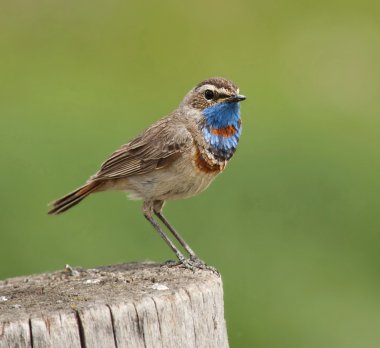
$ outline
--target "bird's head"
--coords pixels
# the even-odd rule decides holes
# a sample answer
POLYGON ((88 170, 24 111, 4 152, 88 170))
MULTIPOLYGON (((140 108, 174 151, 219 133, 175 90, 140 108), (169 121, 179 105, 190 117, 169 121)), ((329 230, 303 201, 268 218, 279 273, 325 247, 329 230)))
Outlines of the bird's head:
POLYGON ((214 127, 225 127, 238 121, 240 114, 239 103, 247 98, 239 93, 239 89, 232 81, 219 77, 204 80, 193 88, 185 97, 181 105, 194 111, 198 114, 202 115, 204 121, 208 124, 214 127))

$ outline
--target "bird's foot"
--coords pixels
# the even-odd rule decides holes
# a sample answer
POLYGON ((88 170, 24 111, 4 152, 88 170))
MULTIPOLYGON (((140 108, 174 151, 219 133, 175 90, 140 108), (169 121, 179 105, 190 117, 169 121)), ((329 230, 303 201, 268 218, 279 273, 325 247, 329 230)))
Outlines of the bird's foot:
POLYGON ((183 260, 185 261, 181 261, 181 266, 185 268, 187 268, 193 271, 194 272, 197 270, 208 270, 218 275, 220 275, 217 269, 213 267, 208 265, 202 260, 196 256, 192 256, 188 259, 183 260))
POLYGON ((219 271, 215 268, 206 264, 205 262, 196 256, 192 256, 189 258, 185 259, 185 258, 178 261, 170 260, 164 262, 162 266, 167 267, 180 267, 192 270, 194 272, 198 270, 207 270, 212 271, 215 275, 220 275, 219 271))

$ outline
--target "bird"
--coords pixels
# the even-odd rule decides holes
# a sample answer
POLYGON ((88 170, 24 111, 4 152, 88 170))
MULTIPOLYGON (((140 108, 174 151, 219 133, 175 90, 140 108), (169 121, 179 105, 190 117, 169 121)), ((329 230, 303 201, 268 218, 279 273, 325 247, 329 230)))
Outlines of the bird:
POLYGON ((223 172, 227 164, 235 153, 242 131, 240 112, 240 102, 246 99, 240 92, 236 84, 230 80, 220 77, 212 77, 201 82, 190 90, 176 109, 147 128, 131 141, 123 145, 109 156, 95 174, 82 186, 63 197, 51 203, 48 214, 60 214, 71 208, 93 193, 112 190, 126 191, 132 199, 142 199, 142 211, 144 216, 175 254, 178 259, 177 264, 193 269, 207 267, 206 263, 202 261, 161 212, 166 201, 191 197, 204 191, 219 174, 223 172), (164 231, 156 218, 162 222, 187 253, 188 257, 181 252, 164 231))

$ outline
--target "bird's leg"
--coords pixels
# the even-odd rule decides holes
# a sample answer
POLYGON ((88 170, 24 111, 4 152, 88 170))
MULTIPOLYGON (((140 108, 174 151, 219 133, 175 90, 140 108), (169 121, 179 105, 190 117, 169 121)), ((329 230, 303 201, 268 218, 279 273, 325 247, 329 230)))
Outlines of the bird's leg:
POLYGON ((155 201, 153 206, 153 210, 155 214, 164 224, 170 231, 177 240, 188 253, 190 257, 190 260, 195 262, 194 263, 198 266, 205 265, 205 263, 200 259, 186 242, 163 215, 161 211, 164 204, 164 201, 155 201))
POLYGON ((219 274, 219 272, 213 267, 206 265, 206 263, 198 257, 195 253, 185 241, 178 233, 170 224, 167 219, 163 216, 161 212, 155 212, 156 216, 160 219, 171 232, 178 241, 190 255, 190 260, 186 260, 186 263, 183 263, 184 266, 188 268, 193 270, 198 268, 199 269, 207 269, 212 271, 217 274, 219 274))
POLYGON ((155 214, 164 224, 170 231, 173 235, 183 247, 189 254, 191 259, 198 259, 197 255, 195 253, 182 237, 179 234, 171 225, 168 221, 162 214, 161 212, 155 212, 155 214))
POLYGON ((170 231, 177 240, 188 253, 190 255, 190 259, 193 260, 199 260, 198 256, 195 253, 185 241, 179 234, 171 225, 168 221, 162 214, 161 212, 164 204, 164 201, 158 200, 153 202, 153 211, 155 214, 164 224, 170 231))
POLYGON ((168 245, 171 249, 176 255, 180 262, 183 263, 187 260, 184 256, 177 248, 174 244, 162 230, 159 224, 153 219, 152 214, 152 210, 148 205, 144 203, 143 208, 143 213, 145 217, 152 225, 159 234, 168 245))
POLYGON ((153 208, 154 213, 164 224, 171 232, 178 241, 189 254, 191 259, 180 260, 183 267, 190 269, 194 271, 197 269, 205 269, 210 270, 215 273, 219 275, 219 272, 213 267, 206 265, 204 261, 201 260, 184 240, 178 233, 171 225, 166 218, 162 215, 161 211, 164 203, 163 201, 154 201, 153 208))

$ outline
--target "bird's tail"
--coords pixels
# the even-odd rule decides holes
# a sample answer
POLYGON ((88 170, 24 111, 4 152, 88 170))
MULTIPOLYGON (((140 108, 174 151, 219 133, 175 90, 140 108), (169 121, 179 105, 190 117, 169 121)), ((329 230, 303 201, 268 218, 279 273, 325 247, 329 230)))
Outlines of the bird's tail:
POLYGON ((77 204, 90 194, 97 191, 102 183, 97 181, 91 181, 76 190, 57 200, 51 203, 51 208, 48 212, 48 214, 52 214, 56 215, 61 213, 69 209, 77 204))

